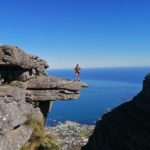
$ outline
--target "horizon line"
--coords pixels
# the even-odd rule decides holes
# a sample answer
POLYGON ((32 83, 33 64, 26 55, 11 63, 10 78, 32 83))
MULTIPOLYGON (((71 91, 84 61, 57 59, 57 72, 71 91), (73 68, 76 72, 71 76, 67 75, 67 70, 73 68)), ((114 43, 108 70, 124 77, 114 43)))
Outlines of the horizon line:
MULTIPOLYGON (((101 66, 99 67, 81 67, 81 69, 98 69, 111 68, 148 68, 149 67, 150 69, 150 66, 101 66)), ((45 70, 62 70, 67 69, 65 70, 70 69, 74 69, 74 67, 70 68, 72 67, 67 67, 69 68, 48 68, 45 70)))

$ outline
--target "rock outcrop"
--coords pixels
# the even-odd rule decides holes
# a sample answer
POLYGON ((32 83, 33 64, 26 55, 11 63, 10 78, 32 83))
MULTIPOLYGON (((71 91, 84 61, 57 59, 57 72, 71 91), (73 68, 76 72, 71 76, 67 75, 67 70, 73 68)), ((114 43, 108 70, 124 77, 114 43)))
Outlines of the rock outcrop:
POLYGON ((84 147, 81 149, 86 150, 149 150, 150 148, 150 95, 150 75, 147 75, 143 83, 143 88, 141 92, 136 96, 134 97, 132 101, 127 102, 121 105, 110 112, 104 115, 101 120, 97 122, 96 127, 93 134, 90 138, 88 144, 84 147))
POLYGON ((44 115, 45 117, 48 112, 50 103, 52 101, 60 99, 64 100, 69 99, 75 99, 79 97, 79 90, 87 86, 86 84, 79 82, 72 81, 46 75, 45 70, 48 66, 46 61, 40 59, 36 56, 34 56, 27 54, 19 48, 14 46, 2 45, 0 48, 0 150, 19 150, 29 139, 32 133, 33 129, 25 125, 29 115, 32 114, 40 116, 44 115))

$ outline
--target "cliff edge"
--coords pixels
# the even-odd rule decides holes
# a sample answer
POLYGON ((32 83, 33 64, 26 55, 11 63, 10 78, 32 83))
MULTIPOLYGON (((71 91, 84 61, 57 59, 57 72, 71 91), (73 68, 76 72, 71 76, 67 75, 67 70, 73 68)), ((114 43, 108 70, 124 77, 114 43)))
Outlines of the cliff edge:
POLYGON ((47 113, 48 113, 51 102, 52 101, 60 99, 62 100, 75 99, 79 98, 79 90, 87 86, 85 83, 77 82, 71 80, 67 80, 60 78, 49 76, 45 73, 45 69, 48 68, 47 62, 43 60, 38 57, 27 54, 19 48, 15 46, 1 45, 0 48, 0 150, 19 150, 29 139, 32 134, 33 130, 30 126, 28 126, 24 123, 28 121, 29 117, 33 115, 39 118, 46 117, 47 113))
POLYGON ((150 142, 149 144, 150 138, 150 74, 145 77, 145 78, 142 91, 136 96, 134 97, 132 101, 127 102, 114 109, 110 112, 104 115, 101 120, 100 120, 96 123, 96 127, 93 134, 90 138, 87 145, 81 149, 84 150, 149 150, 150 148, 150 142))

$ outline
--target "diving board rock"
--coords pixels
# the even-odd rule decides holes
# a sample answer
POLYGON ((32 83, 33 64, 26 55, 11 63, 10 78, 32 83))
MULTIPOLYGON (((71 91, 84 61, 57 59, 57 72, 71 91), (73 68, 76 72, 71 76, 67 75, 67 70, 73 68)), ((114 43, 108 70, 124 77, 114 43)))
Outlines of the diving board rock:
POLYGON ((87 84, 82 82, 77 82, 72 80, 68 80, 60 78, 59 78, 52 76, 38 76, 38 77, 29 81, 27 89, 36 89, 34 90, 41 89, 64 89, 72 91, 76 91, 81 89, 87 87, 87 84))
POLYGON ((79 97, 79 90, 83 88, 87 87, 87 84, 81 82, 77 82, 70 80, 66 80, 64 79, 51 76, 41 76, 31 80, 28 83, 27 89, 30 93, 31 94, 30 98, 34 98, 29 100, 32 101, 45 101, 61 99, 61 100, 74 99, 78 99, 79 97))

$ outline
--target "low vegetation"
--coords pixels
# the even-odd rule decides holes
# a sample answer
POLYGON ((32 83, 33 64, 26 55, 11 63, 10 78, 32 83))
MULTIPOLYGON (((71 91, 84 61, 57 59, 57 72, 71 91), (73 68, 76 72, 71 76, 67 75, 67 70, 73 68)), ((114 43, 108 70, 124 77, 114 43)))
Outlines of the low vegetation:
POLYGON ((24 123, 28 126, 32 128, 33 128, 33 132, 31 137, 27 143, 20 149, 23 150, 59 150, 60 148, 57 141, 56 137, 55 137, 50 134, 45 134, 44 129, 44 122, 42 117, 38 117, 34 115, 29 115, 27 121, 24 123))
POLYGON ((80 132, 79 133, 80 138, 81 137, 85 137, 89 138, 89 137, 92 133, 92 129, 91 131, 89 130, 84 130, 80 132))

